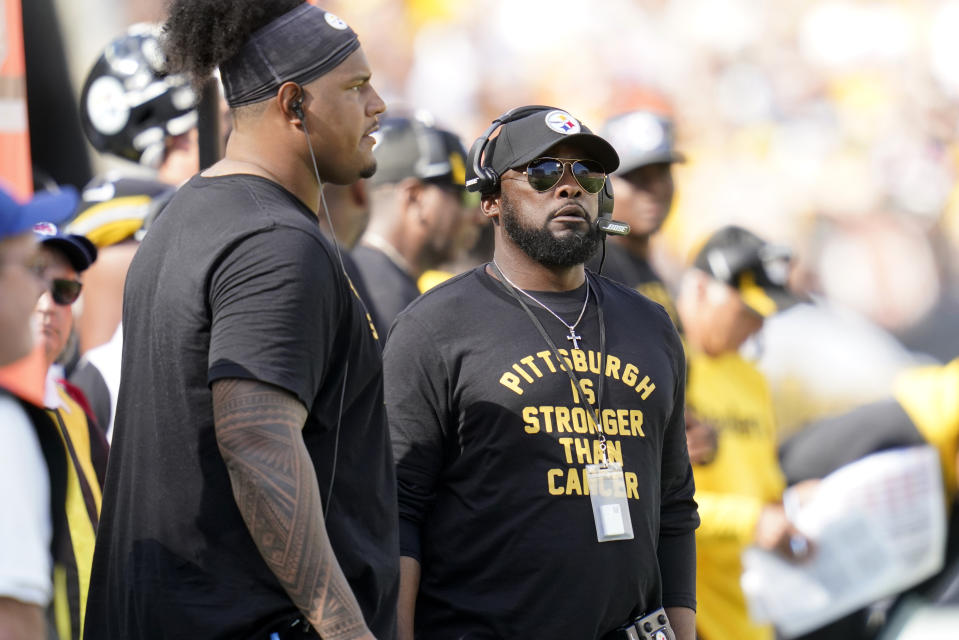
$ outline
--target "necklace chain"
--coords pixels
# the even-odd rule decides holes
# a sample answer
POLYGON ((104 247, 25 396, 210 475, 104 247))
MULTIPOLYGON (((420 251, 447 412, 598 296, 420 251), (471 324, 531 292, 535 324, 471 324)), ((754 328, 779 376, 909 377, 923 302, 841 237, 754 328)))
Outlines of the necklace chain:
POLYGON ((576 328, 584 316, 588 303, 590 292, 589 278, 585 277, 586 285, 586 293, 581 310, 577 319, 573 324, 569 324, 555 312, 546 305, 510 280, 500 266, 493 259, 493 263, 506 281, 521 293, 532 300, 556 318, 565 326, 570 330, 570 336, 566 337, 573 342, 574 348, 578 348, 578 343, 582 338, 575 333, 576 328))

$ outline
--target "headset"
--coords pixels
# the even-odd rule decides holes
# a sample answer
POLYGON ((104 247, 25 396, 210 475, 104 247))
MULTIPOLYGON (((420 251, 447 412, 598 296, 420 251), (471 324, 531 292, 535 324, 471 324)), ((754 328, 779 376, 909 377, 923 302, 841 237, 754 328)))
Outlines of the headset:
MULTIPOLYGON (((483 196, 495 195, 500 190, 500 177, 492 167, 484 163, 486 151, 492 135, 499 127, 538 112, 558 110, 565 111, 554 107, 543 105, 531 105, 514 108, 495 118, 487 129, 473 144, 469 152, 472 159, 471 166, 474 176, 465 182, 468 191, 478 192, 483 196)), ((605 234, 626 235, 630 232, 629 224, 612 220, 614 197, 612 183, 607 177, 603 188, 598 195, 598 218, 596 224, 597 229, 605 234)))
MULTIPOLYGON (((305 120, 305 117, 302 106, 303 100, 302 95, 293 100, 290 105, 291 110, 301 121, 305 120)), ((304 122, 304 131, 306 127, 304 122)))
MULTIPOLYGON (((310 138, 303 109, 303 96, 304 90, 300 86, 300 94, 290 102, 290 109, 300 121, 306 140, 306 144, 310 154, 315 175, 320 191, 320 204, 326 217, 330 230, 337 259, 343 274, 349 280, 348 272, 345 266, 323 191, 323 183, 318 169, 318 165, 310 138)), ((325 518, 329 511, 336 476, 340 434, 345 395, 349 378, 349 361, 344 364, 344 377, 340 395, 335 431, 330 483, 328 487, 326 498, 322 503, 325 518)), ((357 296, 364 313, 369 317, 369 312, 364 301, 357 296)))

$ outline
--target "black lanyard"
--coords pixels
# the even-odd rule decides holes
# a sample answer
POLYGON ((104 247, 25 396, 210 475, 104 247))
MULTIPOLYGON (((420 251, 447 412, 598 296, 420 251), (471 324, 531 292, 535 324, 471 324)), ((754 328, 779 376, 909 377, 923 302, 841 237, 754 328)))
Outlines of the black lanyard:
MULTIPOLYGON (((601 405, 604 386, 604 381, 606 334, 604 316, 597 287, 593 285, 593 289, 596 293, 596 301, 600 341, 600 368, 598 378, 595 409, 586 403, 583 389, 577 376, 573 370, 571 357, 568 366, 564 367, 574 388, 581 407, 585 410, 587 416, 594 415, 594 420, 600 440, 600 447, 603 454, 602 468, 607 468, 608 462, 606 443, 601 420, 601 405)), ((489 264, 501 283, 517 301, 530 319, 552 351, 559 365, 563 366, 564 360, 542 324, 510 282, 506 279, 495 262, 489 264)), ((585 270, 584 275, 588 279, 590 274, 585 270)))

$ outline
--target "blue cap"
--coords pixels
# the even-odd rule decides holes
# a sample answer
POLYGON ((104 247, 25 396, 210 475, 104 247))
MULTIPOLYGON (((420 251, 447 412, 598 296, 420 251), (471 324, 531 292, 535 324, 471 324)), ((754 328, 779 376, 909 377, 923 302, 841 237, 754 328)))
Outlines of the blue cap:
POLYGON ((31 200, 23 204, 14 199, 11 194, 0 186, 0 239, 30 231, 37 224, 42 222, 61 223, 69 219, 74 214, 78 201, 76 190, 66 185, 56 192, 39 192, 34 195, 31 200))

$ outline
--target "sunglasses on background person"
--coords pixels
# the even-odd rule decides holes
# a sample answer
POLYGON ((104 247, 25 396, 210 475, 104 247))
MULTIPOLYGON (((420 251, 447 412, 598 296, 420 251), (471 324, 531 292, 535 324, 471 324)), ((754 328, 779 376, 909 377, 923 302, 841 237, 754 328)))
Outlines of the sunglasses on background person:
POLYGON ((595 194, 602 190, 607 178, 605 170, 599 162, 587 159, 562 159, 546 157, 542 157, 532 160, 525 169, 527 180, 532 188, 539 192, 544 192, 554 187, 562 178, 567 166, 578 184, 588 193, 595 194))
POLYGON ((73 304, 78 298, 82 289, 82 283, 76 280, 64 279, 56 278, 51 281, 50 290, 53 301, 57 304, 63 306, 68 306, 73 304))

